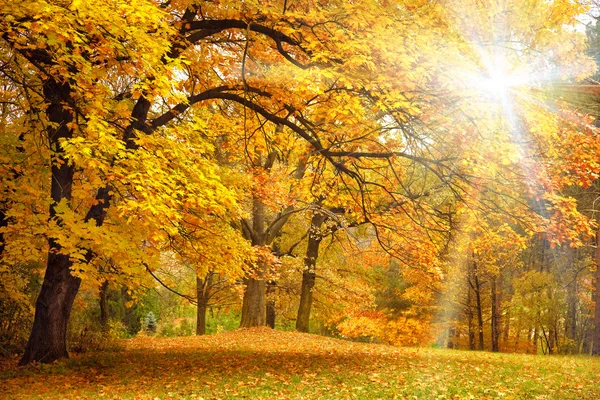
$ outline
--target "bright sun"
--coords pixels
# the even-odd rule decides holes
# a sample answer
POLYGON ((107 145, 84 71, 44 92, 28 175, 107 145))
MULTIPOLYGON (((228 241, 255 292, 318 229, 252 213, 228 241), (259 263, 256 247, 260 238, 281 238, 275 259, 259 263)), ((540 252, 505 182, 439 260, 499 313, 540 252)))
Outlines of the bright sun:
POLYGON ((457 76, 462 75, 465 84, 480 95, 494 102, 502 102, 507 101, 511 92, 521 86, 525 86, 533 84, 536 79, 535 75, 528 69, 521 66, 515 69, 515 62, 514 57, 508 59, 505 54, 487 54, 481 50, 478 53, 480 60, 480 65, 474 70, 468 71, 464 71, 457 76))
POLYGON ((506 95, 508 91, 514 83, 510 76, 507 76, 504 72, 502 68, 498 67, 488 70, 488 76, 483 76, 480 83, 481 87, 479 89, 492 95, 495 97, 502 97, 506 95))

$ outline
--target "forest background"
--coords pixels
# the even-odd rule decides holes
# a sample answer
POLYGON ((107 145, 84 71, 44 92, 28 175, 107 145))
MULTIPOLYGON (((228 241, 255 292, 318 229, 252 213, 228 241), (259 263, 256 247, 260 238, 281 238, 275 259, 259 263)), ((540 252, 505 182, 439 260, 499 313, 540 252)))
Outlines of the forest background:
POLYGON ((323 1, 27 1, 1 1, 0 78, 0 347, 5 354, 20 353, 21 363, 52 362, 74 352, 107 347, 114 338, 141 334, 170 336, 213 333, 236 328, 264 326, 400 345, 424 345, 511 352, 600 354, 600 295, 598 229, 600 151, 595 74, 600 38, 593 23, 584 34, 579 21, 593 4, 565 0, 323 1))

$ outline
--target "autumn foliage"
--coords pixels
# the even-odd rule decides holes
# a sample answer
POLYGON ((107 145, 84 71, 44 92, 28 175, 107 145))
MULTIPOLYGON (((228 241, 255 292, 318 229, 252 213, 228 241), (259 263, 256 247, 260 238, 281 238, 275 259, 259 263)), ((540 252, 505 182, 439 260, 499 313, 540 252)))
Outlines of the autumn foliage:
POLYGON ((0 3, 0 303, 7 324, 1 326, 4 341, 22 344, 31 324, 31 333, 20 363, 49 362, 67 357, 71 310, 80 317, 98 301, 100 331, 109 336, 111 319, 125 325, 129 335, 138 332, 141 312, 163 313, 163 327, 176 322, 183 333, 189 304, 196 306, 198 325, 222 310, 238 318, 240 327, 279 326, 395 345, 438 345, 473 349, 600 353, 600 310, 594 323, 592 314, 599 291, 591 249, 596 231, 600 140, 592 107, 581 107, 552 87, 562 81, 575 86, 597 68, 587 52, 587 36, 575 27, 587 6, 564 0, 334 1, 164 1, 140 0, 6 1, 0 3))

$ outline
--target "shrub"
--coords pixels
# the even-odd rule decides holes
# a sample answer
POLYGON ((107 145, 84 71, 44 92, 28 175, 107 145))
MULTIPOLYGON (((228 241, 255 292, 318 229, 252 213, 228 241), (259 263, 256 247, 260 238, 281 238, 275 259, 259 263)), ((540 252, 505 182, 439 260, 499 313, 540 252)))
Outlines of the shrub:
POLYGON ((147 332, 156 333, 157 327, 157 323, 156 318, 153 312, 151 310, 147 315, 144 321, 144 325, 145 329, 147 332))

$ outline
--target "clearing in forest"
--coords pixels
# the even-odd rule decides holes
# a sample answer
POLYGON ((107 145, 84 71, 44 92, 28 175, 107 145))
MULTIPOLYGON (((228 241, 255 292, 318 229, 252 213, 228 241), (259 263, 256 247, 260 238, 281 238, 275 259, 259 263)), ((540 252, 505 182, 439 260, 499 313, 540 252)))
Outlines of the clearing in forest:
POLYGON ((195 399, 248 398, 253 399, 391 399, 395 398, 440 399, 500 398, 505 399, 600 399, 600 360, 589 357, 515 355, 422 348, 400 348, 375 344, 357 343, 307 334, 259 329, 251 329, 200 337, 167 338, 143 337, 123 341, 119 351, 83 354, 51 365, 16 366, 16 360, 0 365, 0 398, 15 399, 27 398, 62 399, 66 398, 195 399))

